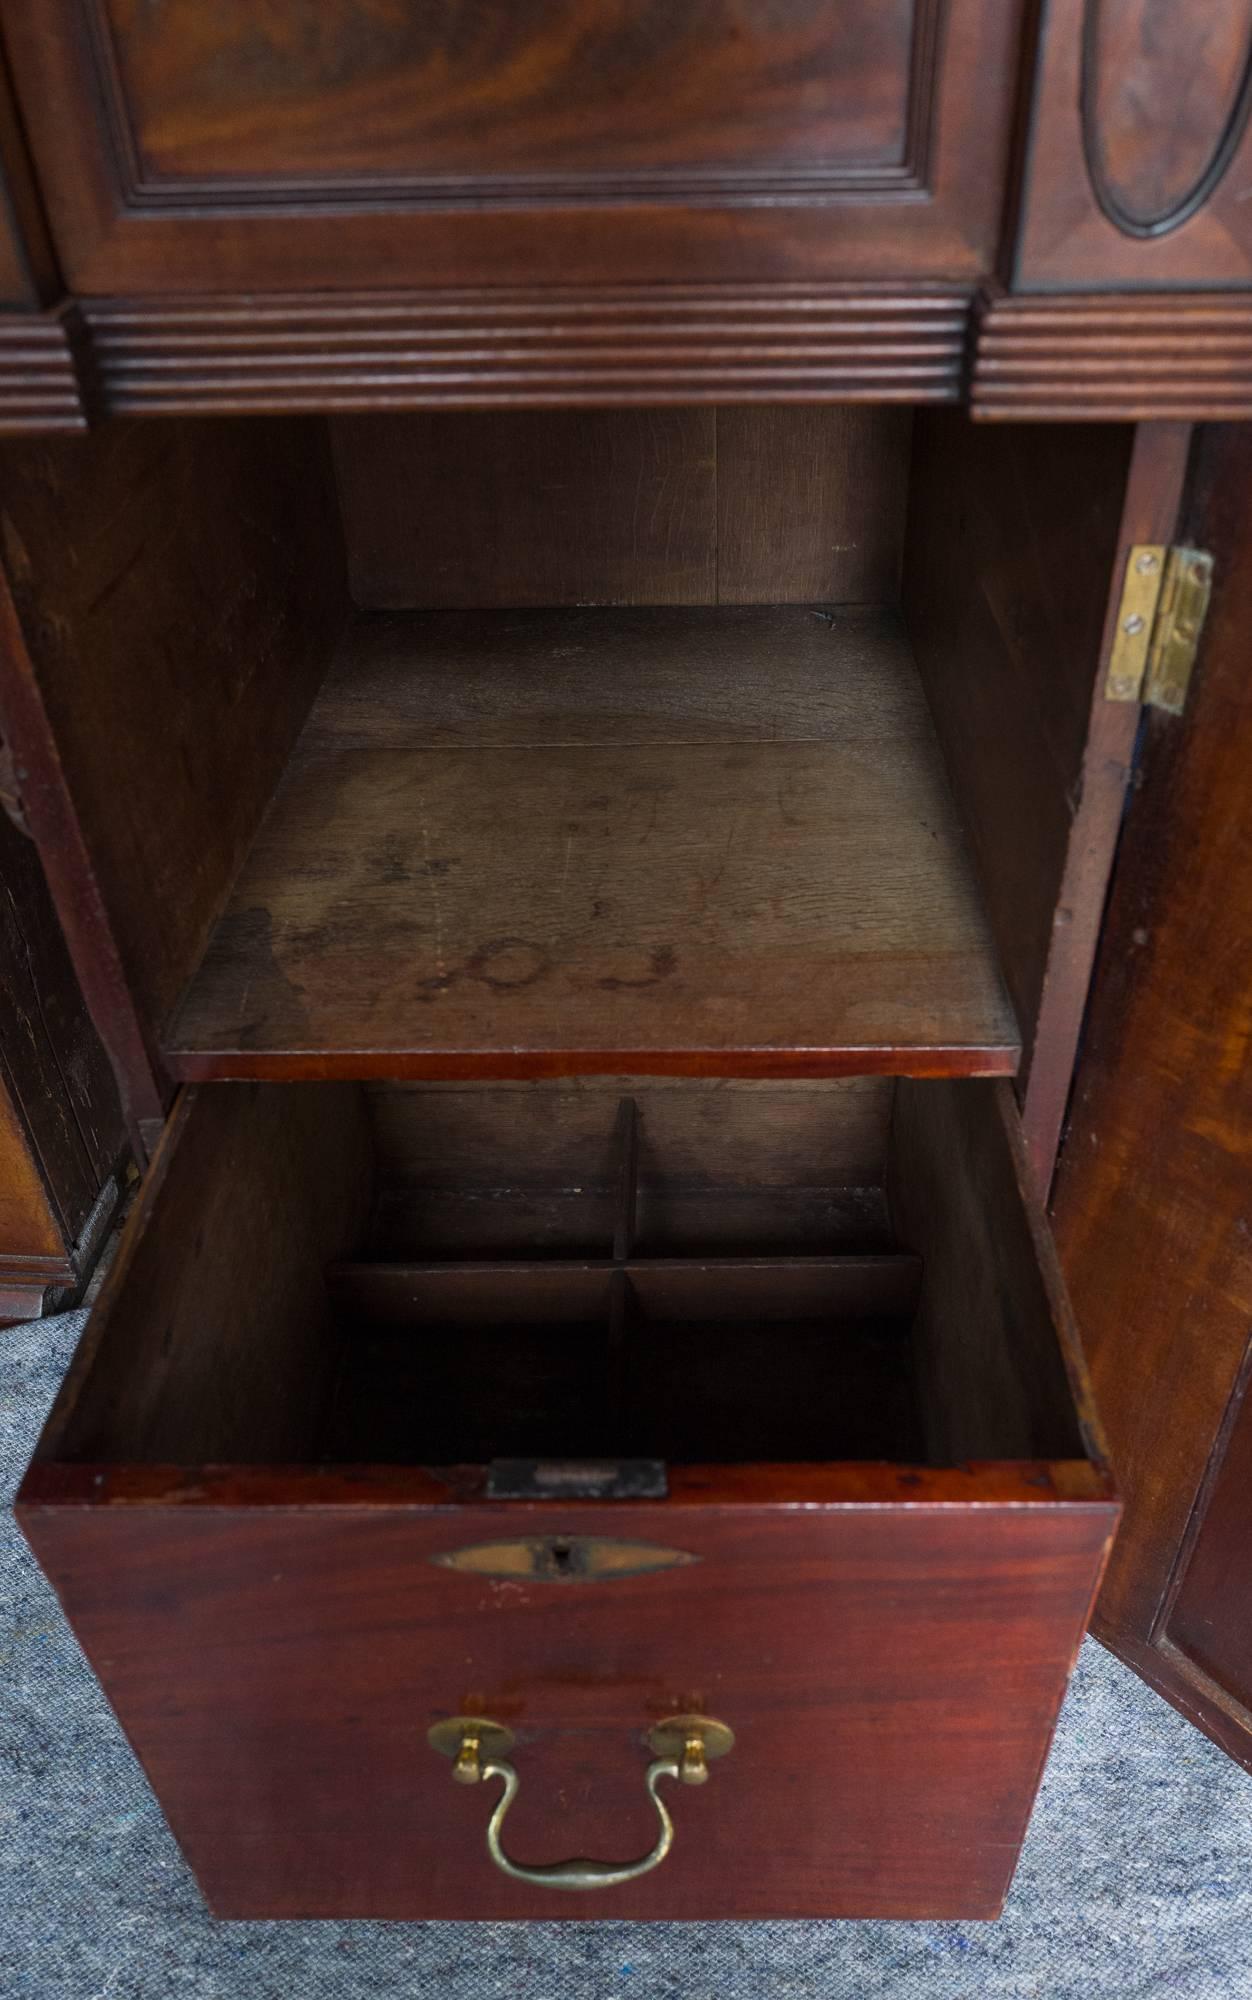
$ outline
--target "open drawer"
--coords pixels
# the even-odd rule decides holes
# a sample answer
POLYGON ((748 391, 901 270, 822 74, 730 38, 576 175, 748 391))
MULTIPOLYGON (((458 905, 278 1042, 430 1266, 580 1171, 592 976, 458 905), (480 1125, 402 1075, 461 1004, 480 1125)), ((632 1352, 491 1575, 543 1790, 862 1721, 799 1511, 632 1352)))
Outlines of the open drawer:
POLYGON ((1046 1228, 1028 1195, 1008 1084, 866 1078, 820 1084, 572 1081, 506 1087, 222 1084, 184 1092, 18 1501, 20 1518, 216 1912, 233 1917, 993 1916, 1001 1904, 1117 1513, 1046 1228), (529 1876, 574 1854, 613 1866, 581 1875, 529 1876), (500 1814, 501 1756, 520 1782, 500 1814))

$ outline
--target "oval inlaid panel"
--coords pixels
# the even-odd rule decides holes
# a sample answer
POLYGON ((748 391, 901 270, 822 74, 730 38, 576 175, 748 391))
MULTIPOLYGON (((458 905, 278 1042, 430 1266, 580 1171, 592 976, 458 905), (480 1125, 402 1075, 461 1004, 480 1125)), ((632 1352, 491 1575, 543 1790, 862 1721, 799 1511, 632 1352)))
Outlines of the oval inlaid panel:
POLYGON ((1094 192, 1106 214, 1127 234, 1151 237, 1176 228, 1207 200, 1227 169, 1246 127, 1252 90, 1252 0, 1224 0, 1224 4, 1187 5, 1185 0, 1087 0, 1083 57, 1082 114, 1087 165, 1094 192))

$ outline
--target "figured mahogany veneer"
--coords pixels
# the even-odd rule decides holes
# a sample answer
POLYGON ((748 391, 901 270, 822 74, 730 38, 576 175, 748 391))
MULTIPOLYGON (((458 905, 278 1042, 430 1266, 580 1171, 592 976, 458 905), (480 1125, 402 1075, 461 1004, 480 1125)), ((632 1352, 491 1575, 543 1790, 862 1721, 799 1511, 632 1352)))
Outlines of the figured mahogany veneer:
POLYGON ((402 286, 592 285, 915 279, 970 283, 992 267, 1020 55, 1021 0, 789 0, 701 0, 693 6, 597 0, 483 0, 382 8, 362 0, 271 0, 260 14, 245 0, 175 0, 155 11, 132 0, 5 0, 5 35, 64 272, 77 295, 140 296, 402 286))
POLYGON ((1201 11, 1144 0, 1050 0, 1041 35, 1025 161, 1022 205, 1012 266, 1014 283, 1024 290, 1107 292, 1126 288, 1246 286, 1252 277, 1252 235, 1244 200, 1252 148, 1252 7, 1247 0, 1211 0, 1201 11))

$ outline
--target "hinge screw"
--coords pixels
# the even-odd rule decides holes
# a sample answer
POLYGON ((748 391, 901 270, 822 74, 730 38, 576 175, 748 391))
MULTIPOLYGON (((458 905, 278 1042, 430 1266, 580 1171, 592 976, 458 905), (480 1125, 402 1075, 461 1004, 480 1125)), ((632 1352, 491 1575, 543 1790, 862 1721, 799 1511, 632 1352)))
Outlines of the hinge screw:
POLYGON ((1123 630, 1127 635, 1135 636, 1144 630, 1145 619, 1139 613, 1133 613, 1124 620, 1123 630))
POLYGON ((1158 559, 1153 553, 1145 551, 1137 558, 1135 566, 1137 571, 1142 574, 1151 574, 1158 566, 1158 559))

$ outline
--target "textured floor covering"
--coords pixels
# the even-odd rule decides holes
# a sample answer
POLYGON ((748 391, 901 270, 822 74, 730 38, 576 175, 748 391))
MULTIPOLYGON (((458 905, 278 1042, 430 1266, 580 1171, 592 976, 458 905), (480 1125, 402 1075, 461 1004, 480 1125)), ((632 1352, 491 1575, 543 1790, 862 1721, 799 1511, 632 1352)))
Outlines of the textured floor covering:
MULTIPOLYGON (((447 2000, 1071 2000, 1252 2000, 1252 1782, 1090 1641, 1081 1660, 1005 1919, 993 1926, 783 1923, 662 1926, 574 1923, 525 1925, 217 1924, 209 1920, 141 1775, 8 1515, 0 1519, 0 1994, 7 2000, 447 2000)), ((78 1314, 0 1335, 0 1480, 7 1503, 78 1334, 78 1314)))

